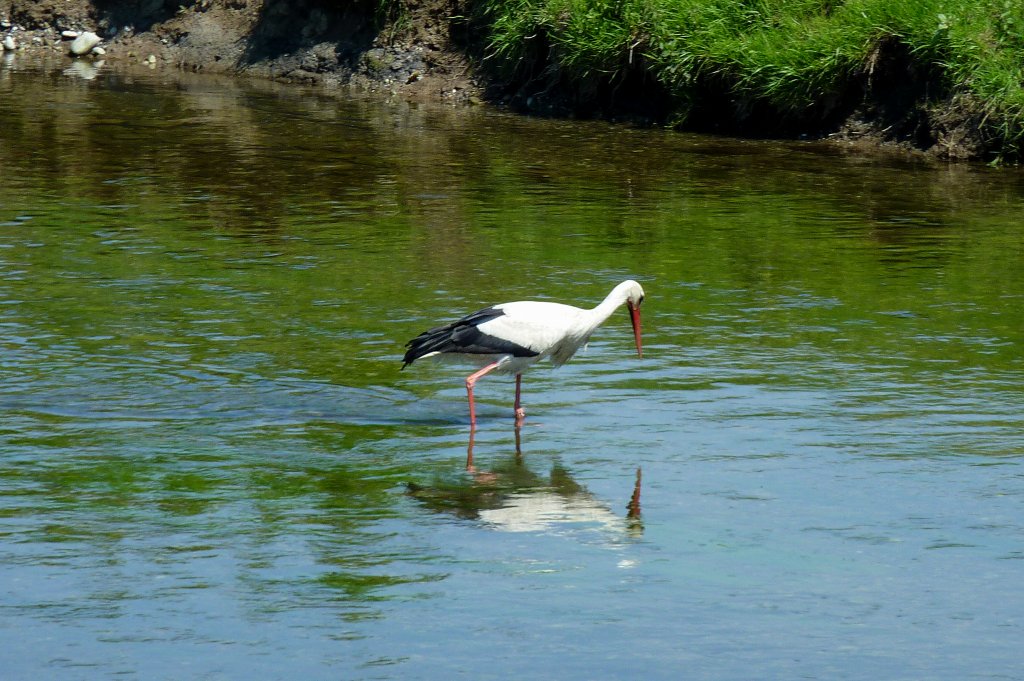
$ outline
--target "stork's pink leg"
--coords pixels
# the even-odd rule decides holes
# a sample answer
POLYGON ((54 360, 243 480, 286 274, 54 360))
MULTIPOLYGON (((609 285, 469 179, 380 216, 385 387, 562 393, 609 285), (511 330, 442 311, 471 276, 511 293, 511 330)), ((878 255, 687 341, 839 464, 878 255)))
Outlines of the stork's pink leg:
POLYGON ((521 425, 526 413, 522 408, 520 399, 521 397, 521 373, 517 373, 516 376, 515 402, 514 404, 515 422, 517 426, 521 425))
POLYGON ((474 438, 475 430, 471 430, 468 442, 467 451, 466 470, 471 473, 475 472, 473 453, 474 443, 474 438))
POLYGON ((499 366, 499 362, 495 362, 486 366, 480 370, 470 375, 465 381, 467 390, 470 412, 471 428, 475 430, 476 424, 475 408, 473 388, 477 380, 485 375, 499 366))

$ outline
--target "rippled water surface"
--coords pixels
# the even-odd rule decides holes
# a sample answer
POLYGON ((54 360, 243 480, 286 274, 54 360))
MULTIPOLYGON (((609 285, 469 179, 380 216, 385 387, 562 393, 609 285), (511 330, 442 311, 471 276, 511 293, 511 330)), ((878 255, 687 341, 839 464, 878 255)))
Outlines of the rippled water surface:
POLYGON ((1024 574, 1024 177, 1019 170, 933 166, 901 159, 866 158, 811 144, 743 142, 589 123, 529 120, 477 108, 454 110, 238 82, 31 68, 9 61, 0 67, 0 599, 0 664, 5 679, 511 679, 1020 679, 1024 574), (470 443, 463 383, 468 367, 423 362, 399 372, 404 341, 434 324, 497 302, 535 297, 591 306, 627 276, 645 284, 645 357, 636 359, 625 312, 613 316, 585 352, 557 372, 540 366, 524 377, 525 427, 513 430, 511 380, 490 376, 478 384, 480 426, 470 443), (640 514, 626 512, 641 468, 640 514))

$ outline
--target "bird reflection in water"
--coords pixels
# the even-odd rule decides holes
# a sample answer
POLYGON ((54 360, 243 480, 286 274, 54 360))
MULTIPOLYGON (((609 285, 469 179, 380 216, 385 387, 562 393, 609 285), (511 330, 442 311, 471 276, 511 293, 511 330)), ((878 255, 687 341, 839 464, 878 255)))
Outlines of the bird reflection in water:
POLYGON ((494 530, 514 532, 549 531, 570 525, 583 527, 590 526, 621 537, 639 537, 643 531, 640 502, 642 474, 638 467, 632 492, 624 515, 619 515, 575 480, 567 469, 555 460, 548 475, 535 473, 526 463, 522 452, 520 428, 515 428, 515 455, 503 461, 495 461, 485 469, 477 466, 474 460, 474 436, 471 432, 467 448, 466 475, 450 480, 439 480, 428 486, 408 483, 408 493, 433 511, 449 513, 461 518, 478 520, 494 530))

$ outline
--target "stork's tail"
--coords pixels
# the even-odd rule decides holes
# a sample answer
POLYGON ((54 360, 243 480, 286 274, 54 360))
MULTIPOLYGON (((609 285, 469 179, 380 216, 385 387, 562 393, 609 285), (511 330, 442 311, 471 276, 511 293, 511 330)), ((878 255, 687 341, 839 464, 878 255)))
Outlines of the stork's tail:
POLYGON ((405 344, 408 349, 403 356, 403 369, 422 357, 450 349, 451 341, 452 324, 425 331, 405 344))

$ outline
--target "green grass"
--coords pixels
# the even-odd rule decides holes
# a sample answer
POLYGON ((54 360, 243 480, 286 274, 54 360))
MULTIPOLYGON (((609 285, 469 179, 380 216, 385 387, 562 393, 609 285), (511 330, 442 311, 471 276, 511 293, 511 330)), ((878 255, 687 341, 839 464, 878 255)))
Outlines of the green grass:
POLYGON ((477 9, 488 31, 488 61, 509 77, 542 79, 585 90, 588 80, 614 84, 638 73, 668 91, 674 103, 673 117, 681 125, 708 92, 723 94, 741 110, 745 105, 793 121, 811 121, 827 114, 837 101, 865 88, 895 50, 908 62, 903 67, 929 82, 927 98, 966 105, 991 141, 991 153, 1019 157, 1024 145, 1024 0, 614 0, 476 0, 477 9))

